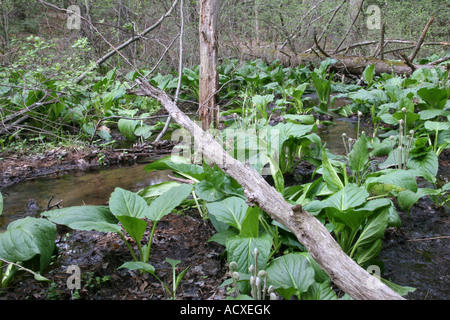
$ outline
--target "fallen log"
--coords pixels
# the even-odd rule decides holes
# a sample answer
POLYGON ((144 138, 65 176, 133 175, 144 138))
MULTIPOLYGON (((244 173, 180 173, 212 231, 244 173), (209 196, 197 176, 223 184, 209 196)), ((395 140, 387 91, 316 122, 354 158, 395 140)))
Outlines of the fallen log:
MULTIPOLYGON (((438 66, 431 64, 423 65, 413 64, 414 70, 407 64, 403 61, 387 60, 378 59, 373 57, 368 57, 350 56, 338 54, 334 55, 327 53, 328 57, 338 61, 330 67, 335 72, 360 76, 366 67, 373 64, 375 65, 375 74, 380 75, 384 73, 390 74, 393 73, 397 75, 405 76, 409 77, 416 70, 422 68, 432 69, 438 66)), ((301 65, 319 65, 321 61, 325 59, 325 56, 320 56, 313 52, 294 53, 286 50, 279 50, 267 47, 255 48, 249 48, 245 46, 241 46, 239 50, 242 59, 251 60, 259 58, 268 63, 279 60, 281 64, 287 67, 295 67, 301 65)), ((440 66, 444 70, 445 66, 440 66)))
POLYGON ((334 283, 345 292, 355 299, 398 300, 404 299, 384 284, 377 278, 371 275, 347 255, 342 250, 321 222, 312 215, 298 206, 293 207, 255 170, 251 166, 243 164, 231 157, 211 135, 203 130, 183 113, 179 109, 171 98, 164 92, 139 79, 137 83, 141 86, 139 90, 133 92, 129 89, 128 94, 152 97, 158 100, 176 122, 189 131, 196 141, 199 149, 205 159, 216 164, 227 174, 234 178, 244 189, 249 203, 256 204, 265 211, 275 220, 289 228, 306 248, 313 258, 323 269, 334 283))

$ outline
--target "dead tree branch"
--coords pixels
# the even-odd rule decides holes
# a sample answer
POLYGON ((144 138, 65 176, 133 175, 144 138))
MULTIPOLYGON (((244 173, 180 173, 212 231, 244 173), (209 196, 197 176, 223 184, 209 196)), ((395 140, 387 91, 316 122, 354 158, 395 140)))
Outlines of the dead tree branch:
POLYGON ((427 32, 430 26, 434 19, 434 17, 431 17, 424 29, 421 36, 418 41, 414 51, 409 57, 409 61, 413 61, 420 49, 425 38, 427 32))
POLYGON ((278 222, 289 228, 306 248, 313 258, 323 269, 334 283, 345 292, 355 299, 404 299, 385 285, 377 278, 371 275, 347 255, 342 250, 322 223, 309 213, 299 208, 294 209, 259 173, 250 166, 245 165, 230 156, 214 138, 213 136, 204 131, 184 114, 179 109, 173 100, 164 92, 141 80, 137 80, 140 86, 138 91, 128 93, 157 98, 176 122, 189 131, 196 141, 197 151, 202 152, 204 158, 216 164, 227 174, 234 178, 244 188, 248 201, 256 204, 278 222))
MULTIPOLYGON (((183 71, 183 45, 184 25, 183 2, 183 0, 181 0, 180 5, 180 30, 179 51, 179 55, 178 82, 175 95, 175 103, 177 103, 179 97, 181 86, 183 71)), ((163 128, 154 141, 157 142, 163 137, 167 130, 171 121, 171 116, 169 115, 163 128)))
POLYGON ((343 43, 347 37, 349 33, 356 21, 362 8, 364 1, 365 0, 361 0, 361 2, 357 12, 351 23, 351 24, 348 29, 344 36, 341 40, 337 47, 336 48, 333 54, 336 54, 340 47, 343 43))

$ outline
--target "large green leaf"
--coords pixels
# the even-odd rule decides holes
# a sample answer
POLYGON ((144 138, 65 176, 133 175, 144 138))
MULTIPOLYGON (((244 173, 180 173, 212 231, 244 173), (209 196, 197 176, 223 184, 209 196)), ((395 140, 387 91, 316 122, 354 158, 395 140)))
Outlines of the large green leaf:
POLYGON ((428 106, 428 108, 435 109, 444 109, 448 96, 447 90, 444 88, 436 88, 438 87, 430 88, 425 87, 418 90, 417 93, 423 100, 427 102, 428 106))
POLYGON ((118 219, 113 215, 108 207, 104 206, 76 206, 53 210, 41 213, 42 216, 46 216, 49 220, 57 224, 65 225, 73 229, 90 231, 94 230, 102 232, 120 232, 121 228, 117 225, 118 219))
POLYGON ((282 117, 288 122, 289 122, 306 125, 310 125, 315 123, 314 115, 310 115, 302 114, 301 115, 295 114, 286 114, 282 117))
POLYGON ((404 210, 409 211, 414 204, 421 198, 428 195, 435 195, 439 194, 439 191, 435 189, 422 188, 418 188, 417 192, 409 191, 411 190, 406 190, 399 192, 398 197, 398 203, 401 209, 404 210))
POLYGON ((372 65, 368 65, 363 72, 363 77, 366 83, 368 88, 372 86, 375 74, 375 64, 370 64, 372 65))
POLYGON ((144 198, 133 192, 117 187, 114 191, 110 196, 109 202, 109 206, 111 211, 116 217, 121 216, 126 216, 139 218, 143 218, 148 216, 148 206, 144 198))
POLYGON ((427 121, 424 123, 424 127, 428 130, 433 132, 438 131, 442 131, 449 130, 450 128, 450 124, 449 122, 431 121, 427 121))
POLYGON ((366 200, 369 194, 365 189, 352 184, 348 184, 342 189, 331 196, 322 202, 326 210, 328 216, 333 218, 339 222, 343 223, 348 226, 353 230, 357 229, 365 218, 367 213, 364 211, 355 211, 354 209, 366 202, 366 200))
POLYGON ((178 206, 189 196, 193 189, 193 185, 189 184, 183 184, 172 188, 166 191, 152 202, 149 207, 148 214, 146 217, 150 219, 155 222, 160 220, 166 215, 170 213, 178 206))
POLYGON ((314 129, 315 125, 313 124, 309 125, 293 123, 291 121, 286 123, 279 123, 273 127, 269 128, 271 136, 271 139, 275 139, 278 133, 279 141, 279 146, 281 147, 285 141, 291 138, 299 138, 303 137, 308 134, 314 129))
POLYGON ((360 247, 357 249, 357 253, 354 258, 354 259, 359 265, 363 265, 368 262, 375 258, 379 255, 380 252, 382 247, 382 243, 381 239, 376 239, 370 246, 366 247, 360 247))
POLYGON ((356 186, 355 184, 347 184, 344 188, 334 194, 323 201, 327 207, 332 207, 337 209, 341 211, 344 211, 351 208, 355 208, 361 205, 366 202, 366 198, 370 195, 364 188, 356 186))
POLYGON ((155 269, 154 266, 148 263, 140 261, 128 261, 121 265, 118 269, 125 268, 131 270, 141 270, 151 273, 149 274, 153 274, 155 273, 155 269))
POLYGON ((5 260, 13 262, 22 262, 32 259, 35 255, 40 255, 40 272, 49 264, 55 247, 56 228, 55 224, 45 219, 26 217, 27 218, 16 220, 9 224, 7 230, 0 234, 0 257, 5 260))
POLYGON ((139 122, 138 120, 120 119, 119 118, 118 125, 119 130, 127 139, 132 140, 133 140, 137 137, 133 134, 136 128, 138 124, 139 126, 139 122))
POLYGON ((367 222, 358 239, 354 246, 357 247, 364 246, 368 244, 372 244, 374 241, 379 239, 383 237, 387 225, 389 209, 383 209, 379 213, 368 218, 368 222, 367 222))
POLYGON ((350 168, 353 172, 358 173, 364 169, 368 161, 369 157, 368 144, 368 140, 363 132, 355 143, 349 155, 349 164, 350 168))
POLYGON ((261 209, 256 205, 252 207, 248 207, 247 212, 243 221, 242 220, 240 236, 245 237, 258 237, 259 233, 259 216, 261 209))
POLYGON ((435 182, 439 166, 438 157, 434 151, 430 149, 426 154, 422 156, 409 159, 408 164, 408 168, 417 170, 423 173, 425 177, 432 180, 431 182, 435 182))
POLYGON ((428 120, 433 119, 437 117, 442 116, 446 117, 450 116, 450 111, 446 110, 436 109, 427 109, 429 110, 424 110, 419 112, 418 114, 419 114, 421 120, 428 120))
POLYGON ((392 192, 399 192, 405 190, 417 191, 417 183, 415 177, 413 173, 407 170, 386 170, 381 173, 381 175, 368 177, 365 182, 367 190, 369 190, 378 194, 382 194, 392 192))
POLYGON ((138 192, 138 196, 139 195, 145 199, 146 199, 147 203, 151 203, 151 201, 155 198, 159 196, 166 191, 176 186, 180 186, 180 183, 175 181, 167 181, 151 185, 139 191, 138 192))
POLYGON ((245 218, 247 211, 248 206, 243 198, 236 197, 230 197, 218 202, 208 203, 206 205, 208 212, 212 215, 218 220, 231 226, 241 231, 242 229, 242 224, 245 218))
POLYGON ((271 174, 274 181, 275 187, 277 191, 281 194, 284 194, 285 182, 283 174, 279 167, 277 162, 270 156, 268 156, 271 174))
POLYGON ((238 268, 238 272, 249 273, 248 269, 250 265, 254 265, 254 251, 256 247, 258 251, 257 265, 258 263, 258 270, 263 270, 266 268, 268 261, 272 244, 272 236, 265 234, 260 237, 253 237, 231 236, 226 240, 227 259, 229 262, 236 261, 238 268))
POLYGON ((307 257, 300 253, 291 253, 280 257, 273 260, 267 268, 266 270, 270 284, 274 286, 275 289, 281 288, 286 289, 294 289, 296 294, 300 294, 306 292, 310 286, 314 281, 314 270, 307 257))
POLYGON ((326 153, 325 148, 323 148, 322 151, 322 171, 323 179, 326 183, 329 189, 333 191, 337 191, 342 189, 344 188, 344 184, 343 183, 339 177, 335 169, 331 164, 326 153))
POLYGON ((202 167, 198 165, 192 164, 185 157, 175 156, 170 156, 155 161, 145 166, 144 170, 150 172, 156 170, 171 170, 176 173, 189 179, 191 179, 196 182, 203 180, 205 176, 204 171, 202 167))
POLYGON ((301 295, 303 301, 304 300, 336 300, 338 299, 336 294, 333 290, 331 286, 329 281, 326 281, 322 283, 314 282, 312 283, 306 292, 301 295))

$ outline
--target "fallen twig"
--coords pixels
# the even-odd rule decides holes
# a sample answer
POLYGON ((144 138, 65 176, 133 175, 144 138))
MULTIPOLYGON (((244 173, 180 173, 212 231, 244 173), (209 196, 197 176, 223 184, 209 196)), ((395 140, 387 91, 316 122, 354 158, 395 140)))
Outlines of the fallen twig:
POLYGON ((410 239, 406 241, 410 241, 408 242, 418 241, 432 240, 445 239, 450 239, 450 236, 441 236, 437 237, 424 238, 418 239, 410 239))

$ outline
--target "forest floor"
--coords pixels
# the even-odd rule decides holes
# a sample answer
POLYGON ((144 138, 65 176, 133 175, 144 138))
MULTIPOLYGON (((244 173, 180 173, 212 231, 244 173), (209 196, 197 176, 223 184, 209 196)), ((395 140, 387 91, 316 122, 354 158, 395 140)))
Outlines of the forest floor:
MULTIPOLYGON (((0 300, 50 299, 61 300, 71 299, 102 300, 162 300, 168 298, 161 284, 154 276, 124 269, 117 269, 122 263, 132 260, 131 255, 121 239, 115 234, 60 229, 57 238, 58 251, 53 263, 44 275, 52 282, 37 282, 30 274, 25 274, 0 292, 0 300), (79 265, 82 277, 80 290, 67 289, 67 281, 70 275, 66 272, 69 265, 79 265)), ((423 198, 408 212, 399 212, 404 223, 400 228, 387 228, 380 257, 386 267, 382 276, 396 284, 417 288, 414 292, 407 294, 406 299, 423 300, 450 300, 450 261, 449 240, 450 214, 448 208, 438 207, 428 198, 423 198)), ((227 296, 226 289, 218 287, 228 278, 224 247, 208 240, 215 232, 209 220, 204 220, 194 208, 182 215, 169 215, 160 221, 155 235, 149 262, 156 268, 156 273, 161 280, 172 286, 172 268, 164 258, 182 260, 177 267, 177 273, 189 267, 177 291, 177 299, 188 300, 224 300, 227 296)), ((99 165, 99 149, 76 150, 59 148, 40 155, 0 154, 0 188, 29 179, 75 170, 85 170, 99 165)), ((167 153, 172 146, 164 142, 151 148, 139 147, 123 156, 120 152, 102 150, 102 160, 112 166, 132 164, 144 153, 167 153)), ((440 160, 440 170, 449 172, 450 152, 445 152, 440 160)), ((312 172, 312 167, 301 163, 297 171, 303 175, 312 172)))

